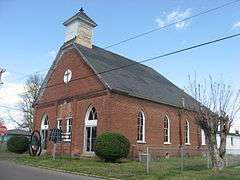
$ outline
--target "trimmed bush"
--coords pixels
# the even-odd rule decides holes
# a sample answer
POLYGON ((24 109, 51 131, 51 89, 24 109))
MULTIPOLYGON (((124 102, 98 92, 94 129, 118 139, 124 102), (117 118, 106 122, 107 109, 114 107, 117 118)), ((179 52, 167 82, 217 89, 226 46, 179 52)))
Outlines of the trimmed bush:
POLYGON ((23 136, 13 136, 8 140, 7 145, 7 149, 11 152, 20 154, 26 152, 28 149, 29 145, 29 141, 27 137, 23 136))
POLYGON ((119 159, 124 158, 125 158, 128 156, 130 148, 130 144, 128 139, 124 136, 120 134, 107 132, 108 133, 104 133, 98 136, 94 144, 94 149, 95 153, 99 158, 103 159, 107 162, 114 162, 119 159))

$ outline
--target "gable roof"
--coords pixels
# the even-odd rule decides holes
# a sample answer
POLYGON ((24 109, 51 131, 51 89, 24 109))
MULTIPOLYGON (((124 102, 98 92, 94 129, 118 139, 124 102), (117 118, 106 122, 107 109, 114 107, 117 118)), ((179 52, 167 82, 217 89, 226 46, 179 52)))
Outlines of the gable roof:
POLYGON ((98 26, 97 25, 90 17, 85 14, 83 9, 81 8, 78 13, 77 13, 73 16, 64 22, 63 25, 66 26, 75 20, 79 19, 80 20, 94 27, 98 26))
POLYGON ((83 46, 76 43, 75 44, 73 39, 62 46, 47 75, 43 83, 38 96, 36 100, 35 105, 39 100, 41 96, 42 96, 46 85, 53 71, 57 66, 59 60, 62 53, 61 51, 67 47, 71 46, 77 50, 84 60, 90 67, 109 90, 123 93, 130 96, 139 98, 163 104, 165 104, 177 107, 182 107, 182 100, 184 97, 184 103, 186 108, 191 109, 197 101, 175 85, 163 76, 153 69, 149 67, 127 58, 111 52, 93 45, 92 49, 83 46))
POLYGON ((131 96, 169 105, 178 107, 182 107, 182 98, 184 98, 185 106, 187 108, 191 108, 196 101, 189 95, 184 92, 163 76, 153 69, 149 67, 119 55, 98 47, 94 46, 90 49, 79 44, 75 44, 75 46, 79 52, 84 58, 87 63, 101 78, 109 88, 110 90, 124 93, 131 96), (108 71, 112 69, 116 70, 108 71), (106 71, 106 73, 101 73, 106 71))

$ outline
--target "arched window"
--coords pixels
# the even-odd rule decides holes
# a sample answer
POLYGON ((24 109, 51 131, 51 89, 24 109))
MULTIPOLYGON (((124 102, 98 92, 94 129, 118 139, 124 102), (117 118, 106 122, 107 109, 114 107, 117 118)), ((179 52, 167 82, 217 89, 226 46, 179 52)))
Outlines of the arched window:
POLYGON ((41 126, 41 132, 40 130, 42 145, 43 149, 47 149, 47 143, 48 135, 49 121, 48 116, 45 112, 43 116, 42 115, 41 126))
POLYGON ((138 115, 137 120, 138 118, 137 127, 137 131, 138 129, 137 134, 137 141, 140 142, 145 142, 145 117, 143 112, 139 112, 138 115))
POLYGON ((47 130, 49 125, 48 115, 45 113, 42 118, 41 125, 41 130, 47 130))
POLYGON ((88 119, 89 121, 93 120, 97 120, 97 112, 95 108, 93 107, 92 106, 88 119))
POLYGON ((203 129, 201 129, 201 135, 202 141, 202 145, 206 145, 206 139, 205 134, 203 129))
POLYGON ((97 122, 98 118, 97 116, 97 112, 95 108, 96 107, 90 106, 87 111, 86 113, 85 120, 85 141, 84 148, 86 153, 93 153, 94 151, 93 146, 95 139, 96 141, 97 133, 97 122))
POLYGON ((169 116, 165 116, 164 121, 164 144, 169 144, 170 142, 170 121, 168 117, 169 116))
POLYGON ((184 127, 184 134, 185 144, 190 144, 190 128, 189 123, 190 122, 186 121, 184 127))
POLYGON ((48 118, 48 117, 47 115, 44 121, 44 125, 49 125, 48 118))

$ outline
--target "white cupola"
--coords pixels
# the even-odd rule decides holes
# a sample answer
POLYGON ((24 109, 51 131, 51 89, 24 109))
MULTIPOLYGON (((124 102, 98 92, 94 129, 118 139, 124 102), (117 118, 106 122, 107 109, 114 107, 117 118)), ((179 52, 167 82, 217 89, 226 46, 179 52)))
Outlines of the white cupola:
POLYGON ((83 8, 81 8, 78 13, 63 23, 63 24, 66 28, 65 38, 65 42, 69 41, 75 38, 75 42, 86 47, 91 48, 92 48, 92 29, 98 25, 90 18, 85 14, 83 8))

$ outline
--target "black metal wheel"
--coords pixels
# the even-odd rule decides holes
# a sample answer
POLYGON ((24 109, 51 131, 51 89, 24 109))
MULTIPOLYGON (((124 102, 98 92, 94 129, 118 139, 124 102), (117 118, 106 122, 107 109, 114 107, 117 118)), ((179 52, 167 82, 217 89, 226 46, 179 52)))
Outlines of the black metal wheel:
POLYGON ((29 145, 29 155, 32 156, 40 156, 42 150, 41 143, 41 136, 39 131, 38 130, 34 130, 31 135, 31 137, 29 145))

